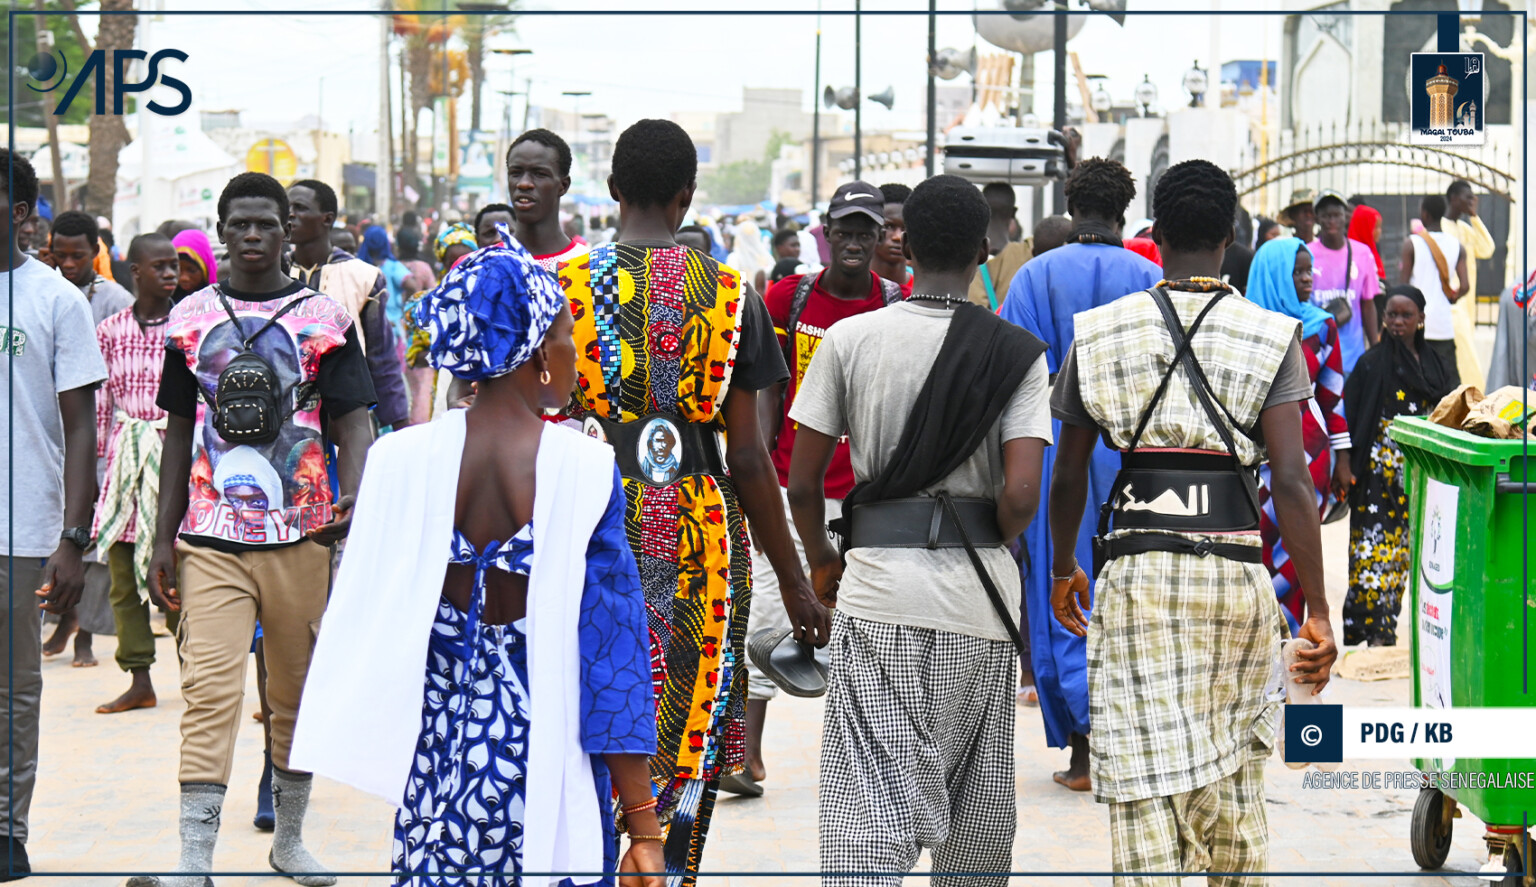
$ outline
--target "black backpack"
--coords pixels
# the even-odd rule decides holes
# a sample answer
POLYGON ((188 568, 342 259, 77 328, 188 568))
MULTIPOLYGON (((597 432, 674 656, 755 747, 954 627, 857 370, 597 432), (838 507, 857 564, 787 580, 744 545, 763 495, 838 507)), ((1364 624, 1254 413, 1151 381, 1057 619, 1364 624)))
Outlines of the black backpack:
MULTIPOLYGON (((285 391, 272 364, 251 347, 258 338, 291 310, 314 295, 310 292, 282 306, 255 333, 242 339, 242 349, 227 365, 218 377, 215 394, 208 402, 214 410, 213 425, 223 440, 233 444, 263 445, 276 439, 282 426, 294 412, 293 386, 285 391)), ((226 296, 219 290, 219 299, 234 325, 237 335, 244 331, 226 296)))
MULTIPOLYGON (((782 347, 786 363, 790 367, 794 367, 794 355, 795 331, 798 325, 798 321, 822 272, 816 271, 802 275, 793 295, 786 331, 786 340, 782 347)), ((904 296, 899 285, 883 277, 879 277, 884 304, 889 305, 903 300, 904 296)))

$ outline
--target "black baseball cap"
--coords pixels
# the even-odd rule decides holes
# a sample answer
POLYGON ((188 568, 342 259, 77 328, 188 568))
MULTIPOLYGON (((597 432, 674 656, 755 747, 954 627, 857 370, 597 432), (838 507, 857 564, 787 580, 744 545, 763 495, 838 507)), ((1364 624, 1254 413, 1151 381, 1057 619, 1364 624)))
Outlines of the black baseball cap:
POLYGON ((884 199, 879 189, 865 181, 853 181, 839 186, 830 201, 827 216, 830 221, 856 213, 866 214, 878 224, 883 224, 885 220, 883 213, 884 199))

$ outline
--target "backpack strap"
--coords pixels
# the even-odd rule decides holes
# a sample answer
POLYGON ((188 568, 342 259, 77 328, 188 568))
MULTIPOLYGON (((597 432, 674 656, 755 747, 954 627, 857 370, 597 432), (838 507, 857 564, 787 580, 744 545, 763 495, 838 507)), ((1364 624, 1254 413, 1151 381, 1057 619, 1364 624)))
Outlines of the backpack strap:
POLYGON ((318 294, 311 291, 285 304, 272 314, 255 333, 248 336, 243 336, 244 330, 227 297, 222 288, 215 285, 215 289, 217 293, 221 304, 230 318, 237 332, 243 335, 242 344, 244 350, 249 350, 258 337, 299 304, 318 294))
POLYGON ((888 305, 904 300, 900 285, 897 284, 885 278, 881 277, 879 279, 882 289, 883 304, 888 305))
POLYGON ((785 329, 786 339, 782 347, 787 366, 794 367, 793 356, 796 331, 798 322, 821 271, 803 274, 793 294, 787 325, 785 329))
POLYGON ((1427 230, 1421 229, 1413 233, 1420 237, 1427 246, 1435 264, 1443 292, 1449 299, 1453 291, 1450 283, 1449 272, 1449 265, 1445 254, 1427 230))
POLYGON ((979 266, 979 271, 989 303, 989 308, 996 314, 998 305, 995 288, 989 268, 989 262, 983 263, 979 266))

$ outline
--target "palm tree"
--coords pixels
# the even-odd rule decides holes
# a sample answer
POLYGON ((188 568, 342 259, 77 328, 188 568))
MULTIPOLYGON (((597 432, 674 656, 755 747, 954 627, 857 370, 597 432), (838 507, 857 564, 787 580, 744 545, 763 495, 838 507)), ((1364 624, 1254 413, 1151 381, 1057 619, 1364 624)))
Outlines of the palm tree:
MULTIPOLYGON (((94 114, 89 119, 88 172, 84 197, 84 211, 93 216, 104 216, 111 221, 116 192, 119 152, 131 141, 122 115, 94 114)), ((77 15, 74 0, 62 0, 76 38, 87 54, 96 49, 102 49, 107 59, 111 59, 115 50, 132 49, 136 33, 137 17, 133 15, 100 15, 95 45, 85 37, 77 15)), ((135 9, 134 0, 100 0, 101 12, 130 12, 135 9)), ((109 63, 102 66, 98 75, 104 79, 103 95, 114 96, 115 65, 109 63)))
MULTIPOLYGON (((471 90, 471 129, 479 130, 482 104, 481 94, 484 77, 484 57, 487 39, 495 34, 512 32, 514 15, 448 13, 445 0, 395 0, 394 31, 404 42, 403 62, 408 79, 404 140, 403 165, 407 179, 417 181, 416 190, 425 193, 416 177, 418 159, 415 123, 422 109, 429 107, 436 96, 447 94, 453 98, 461 97, 467 84, 471 90), (444 48, 457 33, 464 44, 464 49, 444 48), (441 82, 446 54, 449 81, 446 86, 441 82)), ((506 0, 499 3, 457 2, 457 9, 478 13, 495 13, 515 6, 518 0, 506 0)))

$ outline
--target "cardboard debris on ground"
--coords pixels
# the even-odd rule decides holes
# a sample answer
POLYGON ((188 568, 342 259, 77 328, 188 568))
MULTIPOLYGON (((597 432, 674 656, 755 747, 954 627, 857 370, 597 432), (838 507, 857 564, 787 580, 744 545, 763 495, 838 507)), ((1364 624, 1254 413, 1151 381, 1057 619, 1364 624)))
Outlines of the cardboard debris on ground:
POLYGON ((1473 407, 1484 398, 1482 391, 1475 385, 1461 385, 1443 398, 1428 417, 1430 422, 1452 428, 1460 428, 1473 407))
POLYGON ((1370 646, 1346 651, 1338 660, 1334 673, 1340 678, 1359 681, 1378 681, 1403 678, 1410 676, 1410 649, 1406 646, 1370 646))
POLYGON ((1536 392, 1530 392, 1515 386, 1506 386, 1493 392, 1474 405, 1461 425, 1462 429, 1480 436, 1498 439, 1518 439, 1526 435, 1532 424, 1530 420, 1536 409, 1536 392))

